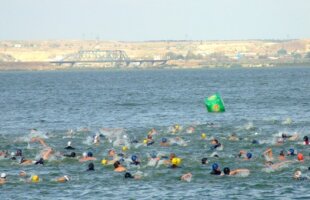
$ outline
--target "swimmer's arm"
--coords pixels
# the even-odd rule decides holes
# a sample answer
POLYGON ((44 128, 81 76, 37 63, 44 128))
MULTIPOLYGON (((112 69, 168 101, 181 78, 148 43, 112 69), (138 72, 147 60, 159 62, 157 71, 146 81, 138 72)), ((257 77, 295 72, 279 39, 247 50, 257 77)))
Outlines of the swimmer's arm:
POLYGON ((42 146, 47 147, 49 147, 42 138, 34 137, 36 138, 32 138, 31 141, 32 142, 39 142, 42 146))

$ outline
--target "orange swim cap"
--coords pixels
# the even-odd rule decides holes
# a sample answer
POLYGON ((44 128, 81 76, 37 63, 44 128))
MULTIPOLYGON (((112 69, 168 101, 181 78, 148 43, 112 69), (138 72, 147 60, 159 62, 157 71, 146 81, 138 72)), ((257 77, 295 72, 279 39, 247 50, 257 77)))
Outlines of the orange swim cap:
POLYGON ((299 161, 305 160, 304 159, 303 154, 302 153, 298 153, 297 158, 299 161))

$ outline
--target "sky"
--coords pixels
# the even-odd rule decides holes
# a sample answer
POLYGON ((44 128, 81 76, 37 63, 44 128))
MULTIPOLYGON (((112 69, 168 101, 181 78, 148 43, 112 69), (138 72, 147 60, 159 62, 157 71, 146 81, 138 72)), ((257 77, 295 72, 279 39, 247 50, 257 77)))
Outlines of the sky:
POLYGON ((310 0, 0 0, 0 40, 40 40, 69 39, 135 41, 160 40, 236 40, 259 39, 297 39, 310 38, 310 0))

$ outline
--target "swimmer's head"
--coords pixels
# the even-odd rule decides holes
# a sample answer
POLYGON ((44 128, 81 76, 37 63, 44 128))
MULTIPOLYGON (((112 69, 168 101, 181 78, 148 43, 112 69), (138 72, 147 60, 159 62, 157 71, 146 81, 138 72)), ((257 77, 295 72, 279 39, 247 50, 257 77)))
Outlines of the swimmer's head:
POLYGON ((303 154, 302 153, 298 153, 297 155, 297 159, 300 161, 303 161, 304 159, 303 154))
POLYGON ((87 152, 83 152, 83 157, 87 157, 87 152))
POLYGON ((135 155, 134 155, 131 157, 132 161, 135 161, 133 162, 137 161, 138 157, 135 155))
POLYGON ((64 177, 66 181, 70 181, 70 180, 69 176, 65 175, 64 177))
POLYGON ((16 155, 16 153, 15 152, 11 152, 11 157, 17 156, 16 155))
POLYGON ((39 176, 37 175, 32 175, 31 177, 31 181, 35 183, 38 182, 39 182, 39 176))
POLYGON ((6 179, 6 173, 1 173, 0 177, 3 179, 6 179))
POLYGON ((166 143, 167 142, 167 138, 162 138, 162 143, 166 143))
POLYGON ((127 146, 123 146, 122 148, 122 152, 123 150, 124 152, 128 150, 128 147, 127 146))
POLYGON ((128 172, 126 172, 124 176, 126 178, 135 178, 128 172))
POLYGON ((101 163, 102 165, 106 165, 108 163, 106 159, 102 159, 101 163))
POLYGON ((247 155, 246 153, 247 159, 251 159, 252 157, 252 153, 248 152, 247 155))
POLYGON ((254 139, 253 141, 252 139, 252 144, 259 144, 259 142, 258 141, 254 139))
POLYGON ((294 155, 294 149, 292 148, 290 149, 289 150, 289 155, 294 155))
POLYGON ((203 164, 207 164, 208 162, 208 158, 202 158, 201 163, 203 164))
POLYGON ((121 162, 117 161, 113 164, 115 169, 119 167, 120 165, 120 163, 121 162))
POLYGON ((297 170, 294 174, 294 178, 300 178, 302 174, 300 170, 297 170))
POLYGON ((75 152, 71 152, 70 157, 75 157, 76 155, 76 153, 75 152))
POLYGON ((114 149, 110 149, 108 152, 109 157, 110 156, 114 156, 116 153, 114 149))
POLYGON ((216 163, 213 163, 212 166, 212 170, 217 170, 219 167, 220 166, 216 163))
POLYGON ((71 146, 71 141, 68 141, 67 146, 71 146))
POLYGON ((284 151, 285 150, 281 150, 279 155, 281 156, 285 156, 284 151))
POLYGON ((144 139, 143 142, 145 144, 147 144, 148 140, 147 142, 147 139, 144 139))
POLYGON ((223 170, 223 171, 225 175, 229 175, 230 173, 230 169, 227 167, 226 166, 223 170))
POLYGON ((152 152, 151 154, 151 158, 156 158, 157 157, 157 153, 156 152, 152 152))
POLYGON ((19 176, 22 177, 26 176, 27 175, 25 171, 24 172, 23 170, 19 172, 19 176))
POLYGON ((88 152, 87 155, 87 157, 93 157, 93 153, 92 152, 88 152))
POLYGON ((202 139, 205 139, 206 138, 206 134, 204 133, 202 133, 201 136, 202 139))
POLYGON ((303 140, 306 141, 310 140, 309 139, 308 136, 304 136, 303 140))
POLYGON ((22 150, 21 149, 17 149, 16 152, 16 156, 22 156, 22 150))

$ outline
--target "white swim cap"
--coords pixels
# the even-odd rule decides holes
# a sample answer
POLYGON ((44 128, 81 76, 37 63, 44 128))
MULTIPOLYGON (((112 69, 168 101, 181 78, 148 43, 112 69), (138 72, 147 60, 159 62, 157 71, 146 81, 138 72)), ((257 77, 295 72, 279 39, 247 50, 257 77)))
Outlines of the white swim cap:
POLYGON ((6 178, 6 173, 1 173, 1 178, 6 178))
POLYGON ((87 157, 87 152, 83 152, 83 157, 87 157))
POLYGON ((68 182, 70 179, 66 174, 64 177, 68 182))
POLYGON ((127 135, 123 135, 123 138, 126 139, 127 139, 127 135))
POLYGON ((71 146, 71 141, 68 141, 67 145, 70 146, 71 146))
POLYGON ((15 152, 11 152, 11 156, 13 157, 17 154, 15 152))

